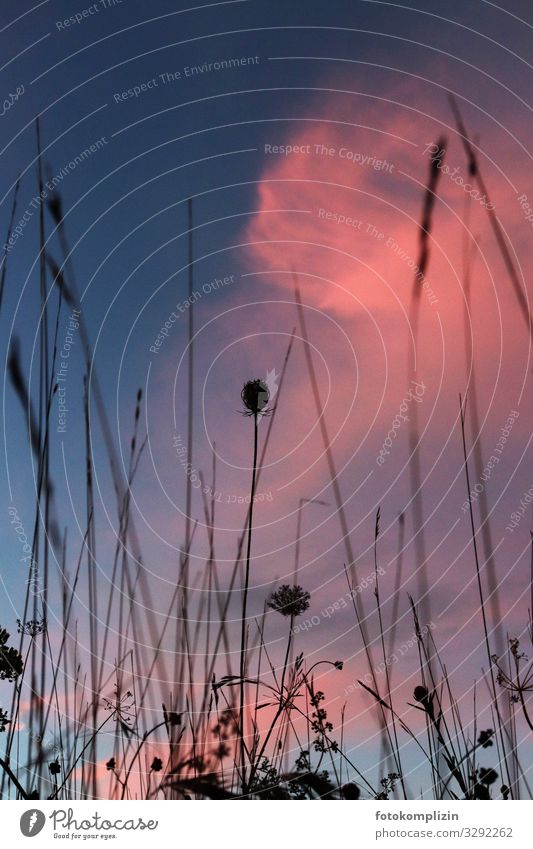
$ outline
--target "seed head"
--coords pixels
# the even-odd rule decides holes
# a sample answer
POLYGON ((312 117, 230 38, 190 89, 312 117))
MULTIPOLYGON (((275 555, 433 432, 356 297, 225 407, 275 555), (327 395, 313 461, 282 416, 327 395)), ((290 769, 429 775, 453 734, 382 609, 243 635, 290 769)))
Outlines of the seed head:
POLYGON ((45 632, 47 628, 46 620, 31 620, 23 622, 19 618, 17 621, 19 633, 34 637, 45 632))
POLYGON ((360 797, 360 789, 355 783, 351 782, 342 786, 341 790, 342 798, 346 800, 358 800, 360 797))
POLYGON ((491 729, 481 731, 479 735, 477 740, 478 744, 484 748, 487 748, 493 745, 492 737, 494 736, 494 731, 491 729))
POLYGON ((415 700, 422 703, 426 701, 428 697, 428 690, 424 685, 419 685, 415 687, 413 695, 415 700))
POLYGON ((298 616, 305 612, 309 607, 310 601, 310 594, 299 585, 291 586, 285 583, 276 591, 272 593, 267 603, 268 607, 278 612, 284 616, 298 616))
POLYGON ((492 768, 483 768, 482 766, 479 770, 479 778, 481 782, 487 786, 496 782, 498 778, 498 773, 492 768))
POLYGON ((0 708, 0 733, 5 732, 8 724, 10 724, 10 719, 9 721, 7 712, 0 708))
POLYGON ((260 379, 256 379, 245 382, 241 394, 241 398, 246 410, 245 414, 255 416, 264 413, 270 398, 270 391, 264 380, 260 379))
POLYGON ((0 628, 0 680, 7 680, 13 682, 24 672, 24 662, 22 656, 17 649, 6 645, 10 635, 5 629, 0 628))

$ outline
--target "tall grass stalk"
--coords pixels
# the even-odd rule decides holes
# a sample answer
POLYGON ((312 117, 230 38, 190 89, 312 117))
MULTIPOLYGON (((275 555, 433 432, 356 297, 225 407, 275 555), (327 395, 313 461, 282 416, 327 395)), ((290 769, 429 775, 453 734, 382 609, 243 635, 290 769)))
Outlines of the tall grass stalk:
MULTIPOLYGON (((422 285, 420 281, 425 279, 431 253, 430 240, 440 172, 438 159, 432 158, 430 162, 428 180, 423 200, 423 205, 419 231, 419 249, 416 273, 414 277, 409 315, 412 335, 412 343, 409 347, 408 377, 416 381, 419 375, 418 356, 419 331, 422 285)), ((431 614, 427 568, 427 551, 426 547, 420 450, 420 438, 418 405, 414 404, 410 414, 409 440, 411 496, 414 534, 414 544, 419 597, 425 620, 431 621, 431 614)), ((447 140, 443 137, 437 140, 436 145, 439 151, 445 151, 447 140)))
MULTIPOLYGON (((492 655, 489 640, 489 631, 484 592, 483 588, 477 543, 477 539, 472 504, 469 499, 469 512, 472 546, 473 550, 480 607, 483 629, 483 636, 487 657, 491 688, 491 697, 496 715, 498 719, 498 729, 500 737, 500 743, 511 794, 514 798, 515 790, 508 762, 506 742, 504 738, 503 724, 499 709, 492 655)), ((460 410, 460 418, 466 488, 467 494, 471 491, 465 428, 465 410, 461 396, 459 400, 460 410)))
POLYGON ((247 543, 246 552, 244 582, 242 598, 241 628, 240 641, 240 667, 239 720, 240 767, 243 796, 247 794, 245 724, 246 688, 246 654, 248 621, 247 616, 247 607, 249 587, 253 521, 253 508, 255 499, 257 468, 258 442, 258 419, 259 413, 256 409, 252 414, 253 424, 253 449, 252 476, 250 492, 250 505, 248 513, 247 543))

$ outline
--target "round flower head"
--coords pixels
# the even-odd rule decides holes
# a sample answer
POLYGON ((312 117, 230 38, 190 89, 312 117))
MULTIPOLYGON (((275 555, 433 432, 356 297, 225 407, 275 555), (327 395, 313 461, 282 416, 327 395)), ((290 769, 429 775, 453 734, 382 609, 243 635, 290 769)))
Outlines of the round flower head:
POLYGON ((309 607, 310 601, 310 594, 299 585, 291 586, 285 583, 276 591, 272 593, 266 605, 284 616, 298 616, 305 612, 309 607))
POLYGON ((270 392, 268 387, 264 380, 260 379, 256 379, 245 382, 241 394, 241 398, 246 409, 246 414, 256 416, 264 412, 270 397, 270 392))
POLYGON ((342 798, 346 800, 358 800, 360 797, 360 789, 355 783, 351 782, 352 783, 348 783, 341 787, 342 798))
POLYGON ((481 767, 479 770, 479 778, 481 782, 487 786, 494 783, 498 778, 498 773, 492 768, 485 768, 481 767))
POLYGON ((477 743, 484 748, 487 748, 493 745, 492 737, 494 736, 494 732, 491 728, 480 732, 478 738, 477 743))
POLYGON ((427 701, 429 693, 427 688, 423 685, 419 685, 415 687, 413 695, 416 701, 423 703, 427 701))

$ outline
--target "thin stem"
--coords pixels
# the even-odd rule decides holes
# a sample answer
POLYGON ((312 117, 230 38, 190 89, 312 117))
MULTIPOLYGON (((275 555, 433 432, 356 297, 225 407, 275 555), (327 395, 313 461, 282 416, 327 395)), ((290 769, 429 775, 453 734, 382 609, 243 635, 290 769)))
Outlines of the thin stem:
POLYGON ((121 798, 124 800, 130 776, 134 764, 138 758, 148 738, 157 730, 166 725, 166 721, 163 721, 154 726, 152 729, 144 733, 141 741, 138 746, 136 751, 129 765, 123 783, 123 789, 121 798))
POLYGON ((8 764, 4 759, 0 757, 0 765, 8 776, 24 799, 28 799, 28 795, 20 783, 8 764))
POLYGON ((278 720, 286 708, 287 712, 289 722, 290 720, 290 709, 288 706, 291 701, 291 693, 288 686, 287 700, 283 699, 283 692, 285 684, 285 680, 292 640, 292 636, 294 619, 294 615, 291 615, 289 636, 282 670, 282 674, 279 692, 279 704, 273 719, 262 743, 261 748, 258 754, 251 765, 249 780, 248 784, 251 786, 263 757, 264 753, 276 726, 278 720))
MULTIPOLYGON (((389 702, 392 708, 392 697, 388 661, 385 644, 383 620, 380 600, 378 570, 377 547, 377 542, 379 534, 379 528, 380 508, 378 507, 376 518, 374 541, 374 561, 375 583, 375 596, 378 615, 383 662, 385 667, 386 689, 389 702)), ((401 760, 399 752, 398 737, 394 712, 392 712, 392 720, 394 743, 393 755, 400 778, 404 798, 407 799, 406 791, 401 760)), ((392 742, 387 723, 387 736, 391 745, 392 742)))
MULTIPOLYGON (((493 664, 488 635, 488 625, 485 604, 477 545, 476 532, 471 499, 469 499, 469 514, 473 549, 478 589, 483 626, 484 641, 488 659, 490 680, 491 680, 491 695, 498 720, 502 751, 508 780, 514 795, 511 778, 507 761, 501 717, 499 709, 493 668, 493 664)), ((467 492, 471 493, 471 488, 469 472, 465 430, 465 418, 463 401, 460 395, 460 418, 465 475, 467 492)))
POLYGON ((93 741, 104 727, 114 715, 112 712, 98 727, 88 741, 84 746, 66 775, 62 783, 49 798, 53 799, 57 798, 58 794, 66 784, 71 774, 72 774, 80 760, 88 748, 92 745, 93 741))
POLYGON ((244 587, 242 605, 240 660, 240 696, 239 719, 240 756, 242 791, 246 795, 246 775, 244 730, 245 679, 246 651, 246 623, 250 568, 251 545, 253 522, 253 511, 256 482, 258 439, 258 414, 257 411, 254 415, 254 438, 253 463, 250 506, 248 517, 248 532, 244 587))

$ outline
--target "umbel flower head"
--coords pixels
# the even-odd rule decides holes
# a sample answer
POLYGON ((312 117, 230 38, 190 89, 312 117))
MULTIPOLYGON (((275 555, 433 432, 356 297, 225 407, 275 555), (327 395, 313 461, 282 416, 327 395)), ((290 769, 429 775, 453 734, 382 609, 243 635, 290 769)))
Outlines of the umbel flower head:
POLYGON ((39 620, 31 620, 23 622, 19 618, 17 621, 19 633, 34 637, 45 632, 47 628, 47 624, 45 619, 39 620))
POLYGON ((0 708, 0 733, 5 732, 8 724, 10 724, 10 720, 9 720, 7 712, 0 708))
POLYGON ((24 667, 23 659, 18 650, 6 645, 10 635, 5 629, 0 628, 0 680, 7 680, 14 683, 18 677, 23 673, 24 667))
POLYGON ((250 380, 245 383, 241 392, 241 398, 245 408, 245 415, 252 415, 256 416, 260 414, 264 414, 270 398, 270 391, 265 381, 261 379, 250 380))
POLYGON ((297 617, 306 611, 309 607, 310 601, 310 594, 298 585, 291 586, 287 584, 283 584, 279 589, 272 593, 267 603, 267 606, 285 616, 297 617))

